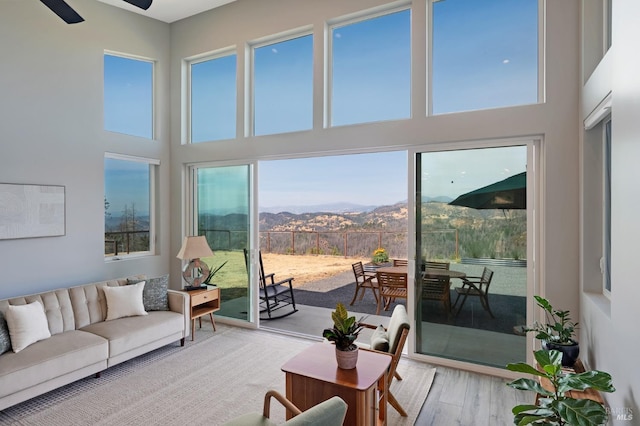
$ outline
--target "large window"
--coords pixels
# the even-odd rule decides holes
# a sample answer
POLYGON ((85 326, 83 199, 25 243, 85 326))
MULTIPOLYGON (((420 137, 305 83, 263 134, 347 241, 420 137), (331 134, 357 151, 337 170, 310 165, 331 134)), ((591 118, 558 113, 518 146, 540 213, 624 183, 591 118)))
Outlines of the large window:
POLYGON ((432 30, 432 113, 437 114, 538 103, 538 0, 448 0, 433 3, 432 30))
POLYGON ((411 118, 411 40, 410 11, 408 9, 356 22, 333 24, 330 29, 331 57, 331 85, 330 126, 336 126, 379 121, 411 118))
POLYGON ((109 54, 104 54, 104 128, 109 131, 152 139, 153 135, 153 62, 149 60, 143 60, 109 54))
POLYGON ((154 204, 153 200, 155 175, 155 170, 159 161, 113 154, 106 154, 104 162, 104 176, 105 184, 104 207, 105 235, 105 257, 110 258, 136 254, 152 254, 154 237, 154 204))
POLYGON ((253 135, 263 135, 308 130, 313 127, 313 38, 311 34, 274 43, 253 45, 253 135))
POLYGON ((236 72, 237 58, 236 54, 226 54, 226 55, 190 63, 191 136, 190 140, 194 143, 199 142, 236 138, 236 113, 237 97, 236 72))

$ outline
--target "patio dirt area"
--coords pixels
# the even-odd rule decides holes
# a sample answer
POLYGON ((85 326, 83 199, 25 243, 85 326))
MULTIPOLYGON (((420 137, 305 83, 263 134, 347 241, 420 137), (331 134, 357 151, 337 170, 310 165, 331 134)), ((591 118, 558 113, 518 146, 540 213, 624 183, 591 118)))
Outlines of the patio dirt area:
MULTIPOLYGON (((276 280, 280 280, 290 277, 294 277, 293 287, 301 287, 307 284, 325 280, 347 272, 353 274, 351 265, 359 261, 365 263, 371 260, 367 258, 358 258, 321 255, 288 255, 268 253, 263 252, 262 255, 265 274, 274 273, 276 280)), ((346 283, 341 280, 335 283, 338 286, 346 283)))

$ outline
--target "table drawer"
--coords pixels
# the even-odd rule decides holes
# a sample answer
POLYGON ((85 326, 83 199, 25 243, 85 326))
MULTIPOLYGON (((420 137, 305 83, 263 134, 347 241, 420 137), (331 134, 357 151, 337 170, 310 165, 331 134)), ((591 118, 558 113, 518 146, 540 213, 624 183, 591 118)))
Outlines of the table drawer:
POLYGON ((219 289, 215 289, 206 291, 196 294, 191 295, 191 306, 195 306, 206 303, 209 301, 219 298, 219 289))

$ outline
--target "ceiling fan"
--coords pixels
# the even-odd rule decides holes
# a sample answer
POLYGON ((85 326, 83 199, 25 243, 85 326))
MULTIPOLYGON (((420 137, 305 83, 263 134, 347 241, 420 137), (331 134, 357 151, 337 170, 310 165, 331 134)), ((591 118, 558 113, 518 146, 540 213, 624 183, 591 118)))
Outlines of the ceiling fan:
MULTIPOLYGON (((39 0, 45 5, 68 24, 79 23, 85 20, 70 6, 63 0, 39 0)), ((153 0, 122 0, 140 8, 146 10, 151 6, 153 0)))

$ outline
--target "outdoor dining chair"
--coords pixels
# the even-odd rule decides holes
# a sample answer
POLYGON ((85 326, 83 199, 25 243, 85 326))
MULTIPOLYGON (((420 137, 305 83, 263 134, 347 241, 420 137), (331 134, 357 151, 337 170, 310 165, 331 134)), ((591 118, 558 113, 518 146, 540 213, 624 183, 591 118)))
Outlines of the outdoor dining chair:
POLYGON ((379 288, 379 296, 376 315, 380 314, 381 307, 384 305, 384 309, 388 311, 391 302, 398 298, 407 299, 407 273, 397 272, 391 272, 377 271, 376 275, 379 288))
MULTIPOLYGON (((422 278, 422 299, 427 300, 434 300, 442 302, 446 312, 449 313, 451 309, 450 284, 450 278, 442 276, 436 277, 424 275, 422 278)), ((450 263, 446 262, 426 261, 424 264, 424 269, 431 269, 450 270, 450 263)))
POLYGON ((408 266, 408 260, 406 259, 393 259, 393 265, 394 267, 401 266, 408 266))
POLYGON ((488 297, 489 288, 494 272, 486 267, 485 266, 481 277, 476 277, 468 276, 462 279, 463 281, 463 286, 455 289, 457 296, 453 306, 454 309, 462 295, 463 298, 456 314, 457 316, 459 314, 468 296, 474 296, 479 297, 482 305, 492 318, 495 318, 490 308, 488 297))
POLYGON ((358 293, 361 292, 359 299, 361 301, 367 288, 370 288, 372 291, 377 304, 378 302, 378 284, 374 280, 376 275, 368 274, 364 269, 362 262, 358 262, 351 265, 354 273, 355 281, 356 286, 354 295, 350 305, 353 305, 358 297, 358 293))

